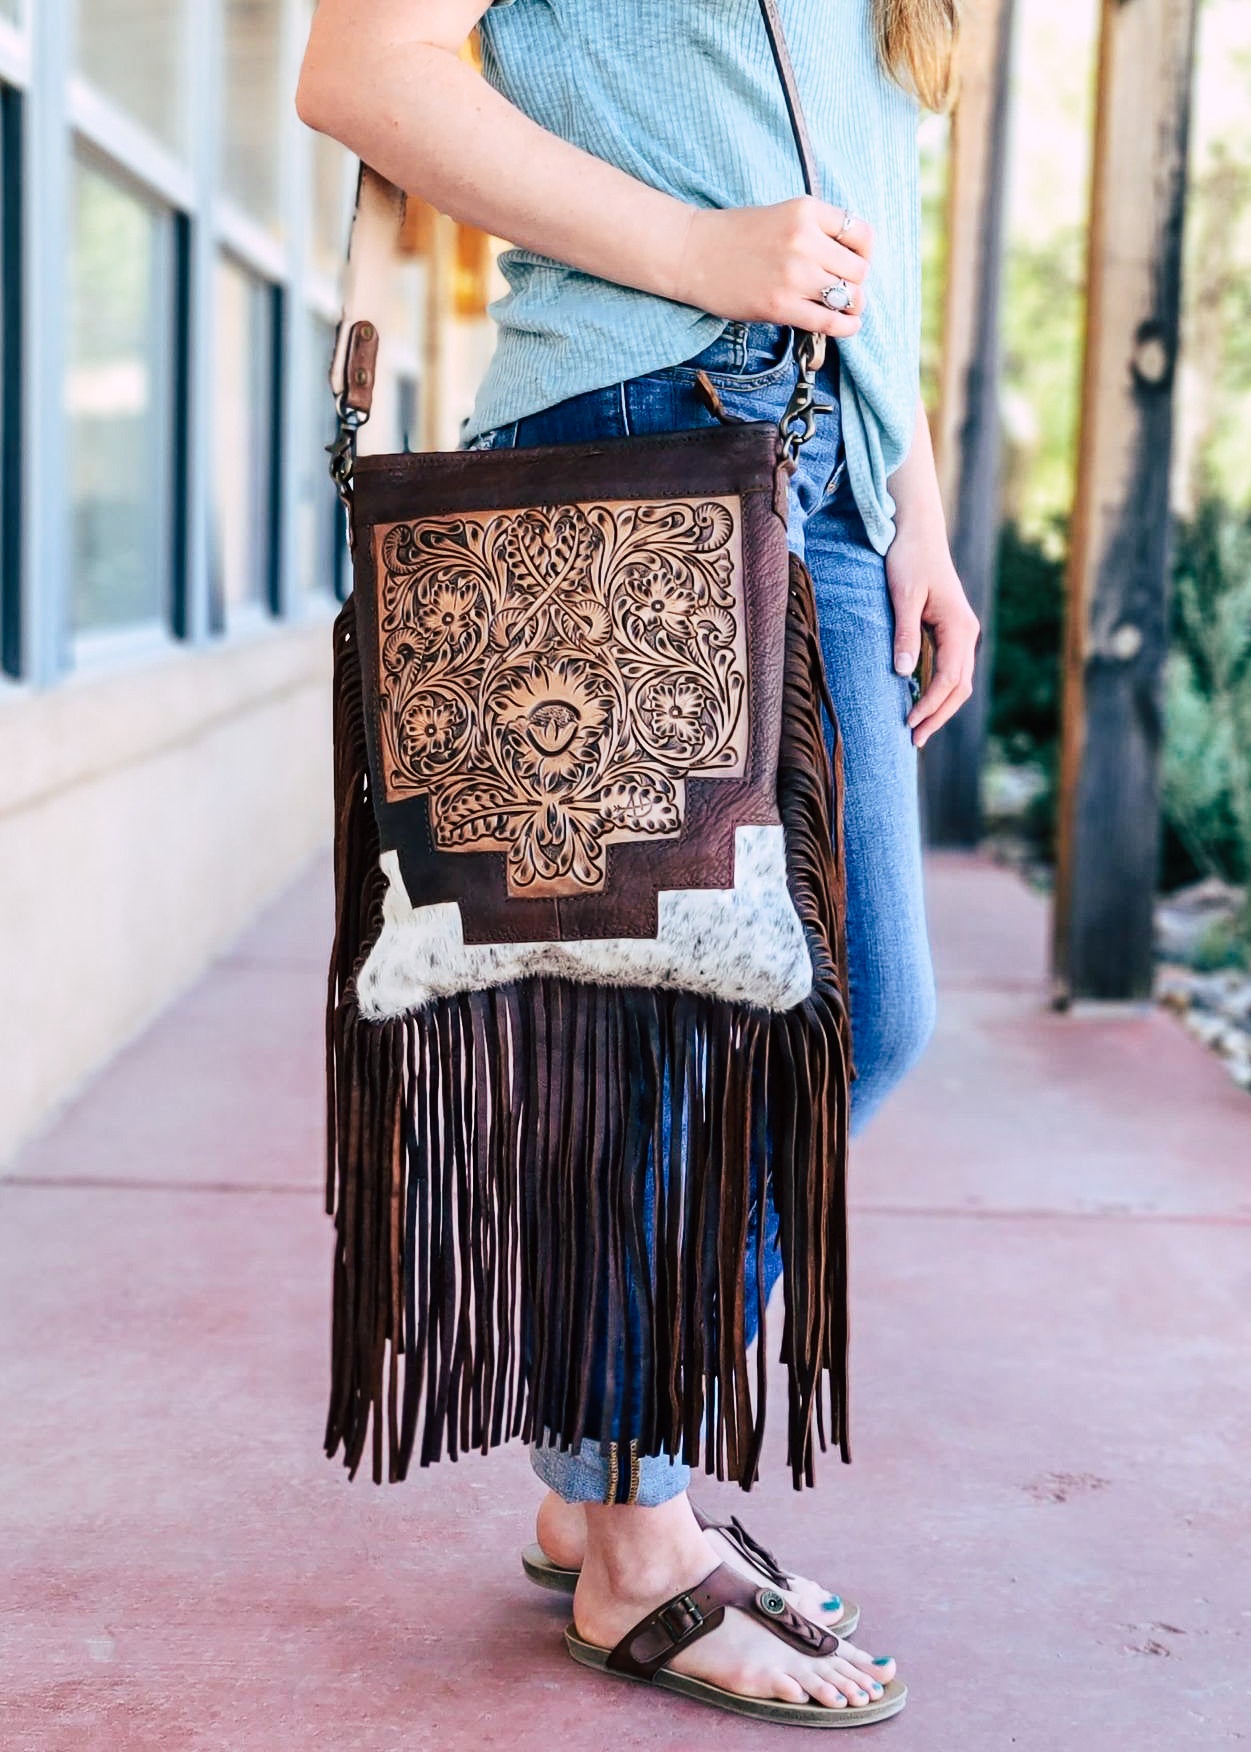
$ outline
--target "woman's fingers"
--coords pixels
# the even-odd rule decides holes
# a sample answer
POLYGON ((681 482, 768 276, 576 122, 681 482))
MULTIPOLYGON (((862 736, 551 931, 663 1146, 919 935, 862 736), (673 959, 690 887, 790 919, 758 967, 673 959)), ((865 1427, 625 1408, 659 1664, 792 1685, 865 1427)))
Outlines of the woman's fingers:
POLYGON ((791 326, 836 338, 848 337, 858 332, 861 324, 861 309, 855 305, 849 311, 833 312, 819 299, 805 300, 795 306, 793 313, 781 319, 791 326))
POLYGON ((868 222, 845 207, 819 201, 813 201, 814 217, 824 233, 867 263, 871 256, 873 247, 873 232, 868 222))
MULTIPOLYGON (((753 312, 747 299, 741 302, 751 319, 802 327, 838 340, 857 333, 865 302, 864 283, 868 270, 867 258, 854 245, 866 248, 870 229, 860 221, 850 224, 847 241, 835 241, 831 231, 843 223, 843 211, 806 196, 769 208, 732 211, 700 210, 692 221, 692 234, 708 243, 709 262, 716 261, 716 272, 709 275, 709 283, 724 281, 726 261, 760 266, 773 278, 763 307, 753 312), (821 298, 823 288, 842 284, 851 294, 844 309, 832 310, 821 298), (715 232, 727 229, 744 235, 714 249, 715 232)), ((741 304, 736 297, 734 315, 741 304)))
POLYGON ((911 589, 893 593, 894 628, 894 665, 896 673, 902 676, 911 676, 920 660, 922 632, 922 614, 925 598, 922 590, 911 589))
MULTIPOLYGON (((911 709, 906 720, 916 746, 921 747, 970 698, 980 626, 974 613, 964 604, 963 611, 931 622, 935 645, 935 668, 929 684, 911 709)), ((900 652, 900 640, 896 634, 896 653, 900 652)))
POLYGON ((862 284, 870 275, 870 266, 867 260, 841 245, 825 242, 818 251, 818 258, 822 270, 830 275, 843 278, 854 284, 862 284))
POLYGON ((844 308, 834 314, 859 316, 863 311, 866 300, 863 288, 857 287, 836 277, 825 281, 813 291, 812 301, 828 312, 833 311, 822 295, 825 286, 834 287, 836 301, 845 300, 844 308))
POLYGON ((853 289, 853 302, 846 311, 833 311, 820 298, 821 287, 835 283, 829 278, 802 290, 793 290, 777 294, 769 307, 767 320, 777 325, 794 327, 836 338, 854 335, 860 327, 864 298, 859 289, 853 289))
POLYGON ((845 336, 858 331, 866 302, 866 291, 863 285, 852 282, 840 274, 832 272, 823 278, 818 274, 819 284, 814 286, 799 321, 802 325, 828 335, 845 336), (846 287, 847 305, 841 310, 835 311, 826 303, 821 294, 826 286, 846 287))
POLYGON ((970 610, 957 626, 935 626, 936 663, 931 681, 909 713, 906 722, 911 731, 914 744, 920 747, 965 704, 971 695, 978 633, 979 629, 976 618, 970 610))
POLYGON ((845 225, 844 210, 804 196, 765 208, 692 210, 680 270, 682 301, 732 319, 804 326, 838 339, 857 332, 864 294, 857 296, 846 312, 830 311, 819 303, 822 289, 839 281, 862 289, 867 273, 872 233, 866 224, 853 216, 845 225))
POLYGON ((960 709, 972 693, 971 673, 945 671, 937 667, 931 681, 906 721, 913 732, 912 739, 917 748, 923 747, 930 737, 960 709))

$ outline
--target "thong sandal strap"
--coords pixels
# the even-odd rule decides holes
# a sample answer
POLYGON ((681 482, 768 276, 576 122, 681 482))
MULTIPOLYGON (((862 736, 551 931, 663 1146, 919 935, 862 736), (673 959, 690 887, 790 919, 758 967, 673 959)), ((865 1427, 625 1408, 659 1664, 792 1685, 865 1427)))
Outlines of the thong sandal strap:
POLYGON ((780 1565, 774 1554, 756 1540, 734 1515, 728 1523, 719 1523, 705 1516, 692 1504, 695 1517, 702 1530, 716 1532, 735 1548, 745 1560, 776 1588, 785 1589, 791 1582, 791 1574, 780 1565))
POLYGON ((719 1565, 696 1586, 676 1595, 637 1623, 611 1651, 606 1664, 609 1669, 639 1679, 651 1680, 676 1654, 719 1627, 729 1607, 746 1612, 786 1643, 808 1655, 822 1656, 834 1653, 840 1645, 839 1637, 803 1618, 774 1586, 756 1588, 726 1565, 719 1565))

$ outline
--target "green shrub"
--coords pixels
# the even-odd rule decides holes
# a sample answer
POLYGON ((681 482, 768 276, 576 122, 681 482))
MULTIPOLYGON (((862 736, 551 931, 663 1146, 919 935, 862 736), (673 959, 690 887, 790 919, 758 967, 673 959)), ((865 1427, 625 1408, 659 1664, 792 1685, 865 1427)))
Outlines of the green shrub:
MULTIPOLYGON (((1240 884, 1251 880, 1251 521, 1211 498, 1175 529, 1170 653, 1166 670, 1166 709, 1162 780, 1163 835, 1161 881, 1167 890, 1209 873, 1240 884)), ((1004 525, 1000 540, 990 721, 993 758, 1032 769, 1042 781, 1022 827, 1042 854, 1051 855, 1054 844, 1063 633, 1065 529, 1059 521, 1039 539, 1023 535, 1015 524, 1004 525)))
POLYGON ((1251 877, 1251 522, 1210 499, 1176 530, 1171 648, 1166 671, 1166 728, 1163 769, 1163 802, 1166 833, 1165 883, 1196 873, 1212 874, 1243 884, 1251 877))
POLYGON ((1015 523, 1007 523, 1000 533, 995 609, 994 650, 989 724, 993 757, 1008 764, 1032 768, 1041 782, 1021 826, 1042 856, 1052 855, 1058 759, 1060 684, 1063 613, 1064 538, 1060 524, 1042 539, 1025 536, 1015 523))

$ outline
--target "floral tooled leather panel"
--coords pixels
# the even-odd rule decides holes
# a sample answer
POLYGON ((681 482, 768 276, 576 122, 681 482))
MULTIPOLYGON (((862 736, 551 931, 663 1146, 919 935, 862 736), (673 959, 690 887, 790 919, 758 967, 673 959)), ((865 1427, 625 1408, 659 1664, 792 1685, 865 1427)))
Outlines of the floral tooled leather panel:
POLYGON ((441 852, 503 853, 509 896, 542 898, 594 893, 604 887, 609 844, 675 838, 683 829, 687 779, 742 778, 748 751, 748 661, 739 499, 725 496, 655 501, 594 501, 517 510, 473 511, 375 525, 373 539, 378 605, 378 718, 383 789, 389 804, 424 796, 434 847, 441 852))

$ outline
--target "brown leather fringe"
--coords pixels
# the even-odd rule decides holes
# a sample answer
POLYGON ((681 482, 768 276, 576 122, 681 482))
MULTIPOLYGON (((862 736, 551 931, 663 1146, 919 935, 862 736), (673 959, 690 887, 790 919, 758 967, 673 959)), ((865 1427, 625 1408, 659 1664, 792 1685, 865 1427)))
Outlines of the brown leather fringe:
POLYGON ((748 1273, 753 1156, 762 1154, 781 1219, 785 1309, 782 1350, 789 1368, 788 1460, 796 1486, 813 1483, 815 1446, 847 1446, 846 1171, 850 1036, 844 984, 844 906, 838 756, 828 758, 821 707, 833 722, 820 659, 811 579, 792 561, 780 785, 790 883, 813 953, 814 989, 805 1004, 782 1015, 663 990, 612 990, 549 978, 441 1000, 406 1018, 377 1022, 360 1016, 353 980, 379 933, 385 887, 369 794, 353 604, 346 604, 335 626, 336 926, 329 981, 327 1210, 335 1219, 331 1394, 325 1446, 356 1474, 368 1445, 374 1481, 515 1437, 573 1446, 589 1435, 595 1351, 621 1358, 623 1375, 645 1383, 637 1428, 606 1384, 601 1423, 646 1454, 681 1450, 690 1463, 749 1487, 757 1477, 765 1414, 766 1346, 749 1375, 743 1337, 746 1296, 754 1295, 763 1328, 763 1220, 748 1273), (643 1317, 636 1332, 625 1321, 631 1282, 643 1317), (655 1246, 645 1244, 650 1206, 655 1246))

